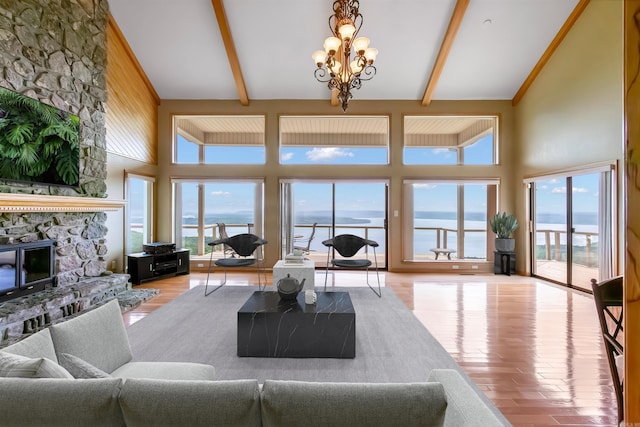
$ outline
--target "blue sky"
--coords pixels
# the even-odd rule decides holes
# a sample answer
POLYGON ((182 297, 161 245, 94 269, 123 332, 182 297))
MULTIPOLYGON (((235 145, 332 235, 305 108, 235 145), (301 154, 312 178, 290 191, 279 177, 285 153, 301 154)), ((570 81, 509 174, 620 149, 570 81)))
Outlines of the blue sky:
POLYGON ((553 179, 545 181, 540 181, 536 183, 536 197, 539 212, 560 213, 566 212, 566 201, 569 193, 571 193, 574 212, 597 212, 598 208, 599 190, 599 172, 590 174, 573 177, 571 191, 567 191, 566 179, 553 179))
MULTIPOLYGON (((387 164, 387 150, 383 148, 333 147, 286 147, 280 154, 281 164, 332 165, 387 164)), ((236 185, 225 182, 207 184, 206 211, 229 212, 251 209, 253 200, 253 187, 249 184, 236 185)), ((384 209, 384 187, 380 184, 346 184, 339 185, 339 191, 345 194, 339 204, 349 210, 361 210, 384 209)), ((457 210, 455 184, 436 184, 422 184, 416 187, 415 211, 435 210, 453 212, 457 210)), ((222 164, 236 164, 238 158, 242 158, 244 164, 264 164, 264 147, 207 147, 205 162, 211 164, 213 159, 222 164)), ((575 211, 584 212, 597 211, 598 189, 598 173, 575 178, 572 192, 575 211)), ((330 184, 304 184, 314 186, 308 187, 298 184, 296 210, 318 210, 331 205, 330 184), (303 188, 308 188, 308 196, 300 196, 303 188)), ((565 211, 567 190, 564 180, 549 180, 538 184, 537 196, 542 202, 545 212, 560 213, 565 211)), ((456 164, 455 152, 445 148, 407 149, 405 164, 456 164)), ((491 146, 492 135, 488 135, 473 145, 465 149, 465 164, 488 164, 492 163, 491 146)), ((486 207, 486 185, 478 186, 469 186, 465 194, 466 211, 484 211, 486 207)), ((189 143, 179 135, 178 158, 180 163, 197 163, 197 145, 189 143)), ((195 185, 187 184, 184 188, 184 212, 195 211, 197 207, 195 185)))

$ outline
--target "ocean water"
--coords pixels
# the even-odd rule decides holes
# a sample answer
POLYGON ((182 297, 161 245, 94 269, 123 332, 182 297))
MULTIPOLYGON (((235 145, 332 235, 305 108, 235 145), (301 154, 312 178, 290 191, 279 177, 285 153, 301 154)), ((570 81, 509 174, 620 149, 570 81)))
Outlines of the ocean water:
MULTIPOLYGON (((446 248, 457 249, 457 221, 453 212, 416 212, 414 238, 414 255, 433 254, 429 249, 437 247, 437 233, 441 233, 440 247, 444 247, 445 236, 444 230, 446 230, 446 248)), ((381 246, 376 250, 381 254, 385 249, 384 213, 376 211, 336 211, 336 233, 341 234, 349 233, 363 236, 378 242, 381 246)), ((487 226, 483 213, 470 213, 466 214, 465 223, 465 258, 474 259, 486 259, 487 236, 484 231, 487 226)), ((318 223, 316 234, 310 246, 311 250, 323 252, 327 249, 320 243, 329 237, 329 225, 331 221, 331 213, 327 211, 302 212, 296 216, 296 224, 307 225, 307 227, 296 227, 293 234, 307 236, 311 231, 310 224, 318 223)), ((580 233, 590 233, 591 243, 597 243, 597 213, 579 213, 574 216, 574 226, 578 234, 574 235, 574 246, 586 246, 588 236, 580 233)), ((566 244, 566 227, 563 216, 556 214, 538 214, 537 230, 562 231, 559 235, 561 244, 566 244)), ((229 224, 246 224, 254 222, 252 212, 234 212, 224 214, 206 215, 204 223, 214 225, 218 222, 229 224)), ((247 225, 233 227, 227 226, 227 230, 230 235, 247 232, 247 225)), ((196 215, 184 215, 183 225, 197 225, 196 215)), ((536 245, 545 245, 545 233, 539 231, 536 236, 536 245)), ((183 229, 183 236, 196 236, 198 231, 194 229, 183 229)), ((551 244, 555 242, 555 234, 550 232, 551 244)), ((206 234, 210 235, 211 229, 206 234)), ((494 238, 490 233, 489 238, 494 238)))

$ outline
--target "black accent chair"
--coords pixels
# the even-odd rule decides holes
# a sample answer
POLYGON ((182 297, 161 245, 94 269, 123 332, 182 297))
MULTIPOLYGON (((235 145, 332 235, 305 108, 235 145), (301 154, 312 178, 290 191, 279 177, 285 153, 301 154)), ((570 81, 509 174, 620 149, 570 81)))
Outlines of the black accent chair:
POLYGON ((326 240, 321 243, 328 248, 327 263, 325 278, 324 290, 326 291, 328 271, 330 266, 352 269, 365 269, 367 276, 367 284, 374 293, 381 298, 381 290, 377 260, 376 249, 379 245, 376 241, 362 238, 362 237, 350 234, 342 234, 326 240), (369 246, 373 248, 373 255, 378 285, 377 291, 369 282, 369 267, 373 264, 368 258, 362 259, 352 259, 364 246, 369 246), (344 258, 335 258, 335 252, 332 258, 333 249, 344 258))
MULTIPOLYGON (((217 223, 218 230, 219 236, 219 240, 229 238, 229 237, 226 230, 226 224, 224 223, 217 223)), ((235 253, 233 249, 227 245, 224 245, 224 250, 225 256, 228 255, 232 257, 235 257, 235 253)))
POLYGON ((205 289, 205 297, 219 289, 226 284, 227 278, 227 268, 245 267, 253 265, 257 266, 259 290, 263 290, 266 285, 266 272, 262 271, 265 276, 264 285, 262 285, 261 278, 261 270, 260 265, 263 260, 263 255, 262 246, 268 242, 253 234, 248 233, 244 233, 229 237, 218 239, 207 244, 210 246, 222 245, 230 247, 238 257, 227 257, 227 250, 224 251, 224 257, 215 260, 215 265, 224 268, 224 281, 212 290, 208 292, 208 283, 213 261, 213 250, 211 254, 205 289), (257 256, 253 257, 257 250, 257 256))
POLYGON ((618 425, 622 423, 624 416, 623 391, 623 379, 619 373, 621 368, 623 377, 624 373, 623 360, 623 299, 623 276, 619 276, 599 282, 595 279, 591 279, 592 290, 595 302, 612 378, 617 401, 618 411, 618 425))
POLYGON ((316 231, 317 222, 315 222, 312 227, 312 230, 309 236, 306 237, 294 238, 294 243, 293 250, 302 250, 303 252, 308 254, 310 251, 310 245, 315 235, 316 231))

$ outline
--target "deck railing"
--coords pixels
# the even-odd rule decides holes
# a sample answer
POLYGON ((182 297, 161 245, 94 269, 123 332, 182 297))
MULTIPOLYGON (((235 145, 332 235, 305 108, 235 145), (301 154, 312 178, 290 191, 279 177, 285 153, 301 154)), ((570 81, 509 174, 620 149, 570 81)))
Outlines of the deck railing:
MULTIPOLYGON (((544 236, 544 245, 539 245, 536 240, 536 248, 543 246, 544 251, 537 251, 536 260, 546 260, 567 261, 562 257, 567 253, 566 242, 566 231, 561 230, 541 229, 536 229, 536 238, 541 234, 544 236), (541 257, 541 252, 544 254, 541 257)), ((597 233, 584 231, 573 231, 572 235, 584 236, 585 240, 585 246, 584 254, 576 254, 574 250, 573 262, 579 264, 589 267, 598 267, 597 245, 594 249, 594 243, 597 244, 598 238, 597 233)))
MULTIPOLYGON (((538 249, 542 246, 544 250, 538 252, 537 260, 555 260, 560 261, 566 252, 566 231, 547 229, 539 229, 535 232, 544 236, 544 245, 535 244, 538 249)), ((594 248, 594 239, 597 244, 597 233, 577 231, 573 235, 585 236, 585 253, 573 262, 590 267, 598 267, 597 247, 594 248)), ((442 227, 414 227, 414 232, 435 232, 435 247, 442 248, 449 248, 451 244, 450 238, 457 239, 457 229, 442 227)), ((202 235, 197 236, 197 250, 191 254, 195 255, 205 255, 209 253, 207 243, 219 237, 218 224, 204 224, 202 235)), ((335 229, 362 229, 365 238, 370 238, 370 230, 383 230, 384 226, 358 225, 337 225, 335 229)), ((231 235, 251 230, 253 224, 226 224, 227 233, 231 235)), ((318 224, 316 232, 318 242, 328 237, 331 226, 318 224)), ((486 233, 485 229, 464 229, 463 233, 486 233)), ((313 226, 309 224, 297 224, 294 229, 306 229, 310 231, 313 226)), ((132 223, 129 230, 143 230, 143 224, 132 223)), ((199 225, 183 225, 183 230, 197 230, 199 225)), ((424 254, 415 254, 419 256, 424 254)))

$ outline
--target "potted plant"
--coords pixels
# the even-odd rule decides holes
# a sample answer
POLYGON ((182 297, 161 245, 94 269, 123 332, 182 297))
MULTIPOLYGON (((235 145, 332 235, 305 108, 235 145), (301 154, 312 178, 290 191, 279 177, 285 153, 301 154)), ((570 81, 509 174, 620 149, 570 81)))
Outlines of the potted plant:
POLYGON ((518 227, 518 223, 516 217, 512 214, 508 214, 505 212, 498 212, 490 221, 491 230, 496 234, 495 247, 498 252, 513 252, 515 248, 515 240, 511 237, 513 233, 518 227))

